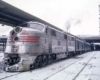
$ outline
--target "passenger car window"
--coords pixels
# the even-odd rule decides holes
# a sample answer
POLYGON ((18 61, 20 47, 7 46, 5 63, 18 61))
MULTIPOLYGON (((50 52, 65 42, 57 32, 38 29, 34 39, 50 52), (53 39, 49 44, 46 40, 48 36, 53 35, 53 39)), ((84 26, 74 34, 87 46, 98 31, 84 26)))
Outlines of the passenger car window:
POLYGON ((29 27, 35 29, 42 31, 44 28, 44 26, 40 24, 36 23, 31 23, 29 27))

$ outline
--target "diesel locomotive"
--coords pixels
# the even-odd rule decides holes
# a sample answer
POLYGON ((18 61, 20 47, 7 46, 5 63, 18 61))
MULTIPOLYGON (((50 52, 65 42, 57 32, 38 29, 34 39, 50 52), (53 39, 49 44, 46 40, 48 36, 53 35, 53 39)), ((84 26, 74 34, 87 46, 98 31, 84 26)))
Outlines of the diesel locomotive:
POLYGON ((9 36, 7 40, 6 49, 4 55, 4 70, 7 71, 26 71, 37 67, 41 67, 46 65, 52 62, 53 61, 60 59, 65 58, 72 56, 74 56, 79 53, 89 51, 91 45, 85 41, 79 38, 60 29, 56 27, 46 24, 40 22, 30 21, 28 22, 23 24, 16 27, 12 30, 10 31, 9 36))

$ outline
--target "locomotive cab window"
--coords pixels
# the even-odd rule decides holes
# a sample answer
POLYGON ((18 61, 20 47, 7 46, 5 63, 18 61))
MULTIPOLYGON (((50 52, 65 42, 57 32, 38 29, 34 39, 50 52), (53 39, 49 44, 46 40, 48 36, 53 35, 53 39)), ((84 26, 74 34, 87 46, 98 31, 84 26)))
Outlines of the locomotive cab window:
POLYGON ((31 28, 42 31, 44 28, 44 26, 40 24, 36 23, 32 23, 28 26, 31 28))

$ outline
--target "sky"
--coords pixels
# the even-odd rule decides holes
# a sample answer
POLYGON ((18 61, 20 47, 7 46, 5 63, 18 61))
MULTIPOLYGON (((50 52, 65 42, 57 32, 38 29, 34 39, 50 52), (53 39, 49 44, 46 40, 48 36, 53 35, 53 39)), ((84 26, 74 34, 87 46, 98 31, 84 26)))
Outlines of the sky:
MULTIPOLYGON (((78 35, 99 35, 99 9, 98 5, 100 2, 100 0, 2 0, 9 3, 27 12, 44 20, 49 23, 54 25, 64 30, 65 31, 67 31, 71 33, 71 34, 78 35)), ((4 34, 8 34, 8 32, 13 28, 6 26, 4 27, 0 27, 0 35, 1 33, 4 34)))

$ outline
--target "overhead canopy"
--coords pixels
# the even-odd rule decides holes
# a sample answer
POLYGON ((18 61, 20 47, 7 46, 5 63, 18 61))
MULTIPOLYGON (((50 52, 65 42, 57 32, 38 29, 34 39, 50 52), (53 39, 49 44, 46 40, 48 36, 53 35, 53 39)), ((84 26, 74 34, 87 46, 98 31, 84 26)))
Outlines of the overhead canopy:
POLYGON ((15 26, 15 27, 25 22, 32 21, 37 21, 43 23, 52 27, 61 31, 62 31, 62 30, 56 27, 51 24, 50 24, 47 22, 34 16, 30 14, 15 7, 1 0, 0 1, 0 23, 3 24, 10 25, 11 26, 15 26))
POLYGON ((5 2, 0 0, 0 23, 2 23, 10 25, 15 25, 16 26, 24 22, 31 21, 35 21, 33 20, 42 22, 44 21, 34 16, 19 9, 5 2))
MULTIPOLYGON (((47 22, 34 16, 30 14, 15 7, 1 0, 0 1, 0 23, 3 24, 10 25, 11 26, 15 26, 15 27, 25 22, 32 21, 37 21, 43 23, 52 27, 61 31, 64 31, 60 29, 55 26, 54 26, 51 24, 50 24, 47 22)), ((69 34, 71 35, 72 34, 68 33, 69 34)))
POLYGON ((100 43, 100 36, 93 36, 89 37, 79 37, 90 43, 100 43))

